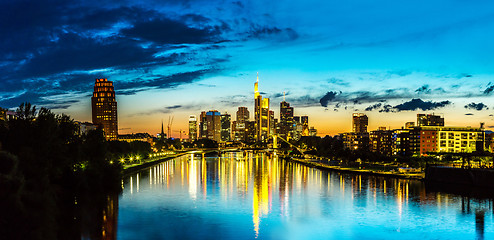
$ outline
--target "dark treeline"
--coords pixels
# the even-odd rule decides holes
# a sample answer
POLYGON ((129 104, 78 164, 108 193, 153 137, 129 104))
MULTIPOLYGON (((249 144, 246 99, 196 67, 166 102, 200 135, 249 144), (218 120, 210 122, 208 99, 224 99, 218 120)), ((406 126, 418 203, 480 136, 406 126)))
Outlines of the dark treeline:
MULTIPOLYGON (((43 107, 39 111, 28 103, 21 105, 17 110, 17 118, 6 121, 0 121, 0 233, 3 239, 65 239, 80 238, 82 229, 72 223, 80 222, 80 217, 83 211, 77 204, 84 205, 81 199, 87 199, 104 204, 106 197, 109 193, 114 194, 121 191, 121 172, 122 167, 118 161, 110 161, 117 153, 109 151, 114 146, 106 141, 101 130, 93 130, 84 135, 80 135, 78 125, 68 116, 55 114, 43 107), (93 197, 87 197, 89 193, 93 197)), ((97 226, 98 220, 95 220, 95 226, 89 227, 96 231, 101 231, 101 226, 97 226)), ((130 151, 125 146, 122 152, 130 151)))

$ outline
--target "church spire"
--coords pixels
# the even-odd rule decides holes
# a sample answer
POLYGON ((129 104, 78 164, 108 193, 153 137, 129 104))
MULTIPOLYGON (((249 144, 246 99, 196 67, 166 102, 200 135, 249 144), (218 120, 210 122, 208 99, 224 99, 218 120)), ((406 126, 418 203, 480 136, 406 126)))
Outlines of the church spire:
POLYGON ((164 138, 164 132, 163 121, 162 119, 161 130, 160 137, 162 141, 164 138))

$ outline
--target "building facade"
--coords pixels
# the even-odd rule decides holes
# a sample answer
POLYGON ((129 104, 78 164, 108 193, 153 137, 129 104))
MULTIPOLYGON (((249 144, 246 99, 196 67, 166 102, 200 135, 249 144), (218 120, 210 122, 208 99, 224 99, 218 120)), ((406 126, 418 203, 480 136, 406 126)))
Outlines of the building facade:
POLYGON ((302 136, 309 136, 309 123, 308 116, 301 116, 302 130, 302 136))
POLYGON ((106 79, 96 79, 94 87, 93 95, 91 99, 92 107, 92 120, 93 124, 100 126, 103 130, 107 140, 117 140, 118 138, 117 105, 113 83, 113 82, 106 79))
POLYGON ((291 132, 294 127, 294 123, 293 119, 294 115, 294 110, 292 106, 291 108, 289 103, 283 100, 280 104, 280 116, 279 129, 279 133, 278 131, 279 136, 287 140, 291 139, 291 132))
POLYGON ((237 112, 236 113, 236 121, 233 121, 232 126, 233 130, 233 139, 236 141, 246 141, 246 122, 248 122, 249 118, 249 112, 247 108, 248 107, 239 107, 237 112))
POLYGON ((417 126, 444 126, 444 118, 440 116, 432 114, 417 114, 417 126))
POLYGON ((270 128, 269 105, 270 103, 269 98, 264 98, 260 95, 258 87, 259 82, 259 78, 257 75, 257 79, 254 85, 255 95, 255 106, 254 108, 255 114, 254 118, 255 122, 255 137, 257 141, 267 141, 270 136, 270 128))
POLYGON ((195 115, 190 115, 189 118, 189 142, 193 142, 193 141, 197 140, 197 119, 195 115))
POLYGON ((221 142, 226 142, 231 141, 231 115, 227 113, 221 115, 221 142))
POLYGON ((204 124, 206 128, 205 131, 206 138, 212 140, 219 142, 221 141, 221 113, 216 110, 211 110, 206 113, 205 118, 206 123, 204 124))
POLYGON ((354 113, 352 117, 352 132, 359 133, 365 133, 367 132, 368 122, 368 118, 365 114, 361 113, 354 113))

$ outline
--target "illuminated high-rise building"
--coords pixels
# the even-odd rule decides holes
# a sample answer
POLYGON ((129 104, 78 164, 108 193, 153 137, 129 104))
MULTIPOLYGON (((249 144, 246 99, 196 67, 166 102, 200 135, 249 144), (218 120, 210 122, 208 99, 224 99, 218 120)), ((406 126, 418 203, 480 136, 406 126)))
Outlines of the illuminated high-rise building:
POLYGON ((189 142, 193 142, 193 141, 197 140, 197 119, 195 115, 190 115, 189 118, 189 142))
POLYGON ((287 139, 291 138, 290 133, 294 127, 293 124, 294 124, 293 117, 294 111, 293 107, 290 107, 290 104, 283 99, 283 100, 280 104, 280 121, 279 128, 280 132, 278 133, 282 138, 287 139))
POLYGON ((269 98, 263 98, 260 94, 258 88, 259 78, 258 75, 255 85, 254 83, 255 93, 255 137, 257 141, 266 141, 270 137, 270 133, 269 106, 269 98))
POLYGON ((277 121, 278 120, 274 118, 274 112, 275 111, 269 110, 268 115, 269 125, 268 123, 269 128, 268 130, 269 132, 269 136, 273 136, 276 132, 275 133, 276 128, 275 130, 275 125, 277 121))
POLYGON ((200 114, 199 131, 199 138, 202 139, 207 139, 207 127, 206 116, 206 112, 204 111, 200 114))
POLYGON ((232 127, 233 129, 233 137, 235 141, 245 141, 246 139, 246 122, 248 122, 249 118, 249 112, 247 108, 248 107, 238 107, 238 111, 236 113, 236 121, 233 121, 232 127))
POLYGON ((249 112, 247 107, 238 107, 238 110, 236 114, 236 121, 239 123, 244 123, 249 120, 249 112))
POLYGON ((301 116, 302 130, 302 136, 309 136, 309 129, 308 120, 308 116, 301 116))
POLYGON ((368 122, 368 118, 365 114, 361 113, 354 113, 353 115, 352 132, 357 133, 366 133, 367 131, 368 122))
POLYGON ((432 114, 417 114, 417 125, 420 126, 444 126, 444 118, 440 116, 432 114))
POLYGON ((216 110, 211 110, 205 113, 205 119, 204 117, 205 122, 203 124, 205 128, 204 131, 206 138, 212 140, 219 142, 220 142, 221 138, 221 113, 216 110))
POLYGON ((118 134, 117 109, 117 103, 115 99, 115 93, 114 89, 113 82, 106 79, 96 79, 94 87, 93 95, 91 99, 92 107, 92 119, 93 123, 99 126, 103 129, 106 140, 117 140, 118 134))
POLYGON ((231 140, 231 115, 227 113, 221 115, 221 140, 222 142, 226 142, 231 140))

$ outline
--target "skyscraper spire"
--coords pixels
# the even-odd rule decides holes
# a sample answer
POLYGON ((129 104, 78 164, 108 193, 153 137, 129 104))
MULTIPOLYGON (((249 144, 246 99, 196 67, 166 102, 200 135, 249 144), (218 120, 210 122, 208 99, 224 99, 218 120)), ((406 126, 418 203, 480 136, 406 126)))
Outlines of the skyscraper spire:
POLYGON ((160 137, 163 141, 164 137, 164 132, 163 121, 162 119, 162 123, 160 137))
POLYGON ((258 89, 258 85, 259 81, 258 72, 257 73, 257 79, 254 85, 255 91, 255 98, 256 98, 260 95, 258 89))
POLYGON ((285 92, 283 92, 283 101, 285 101, 285 92))

